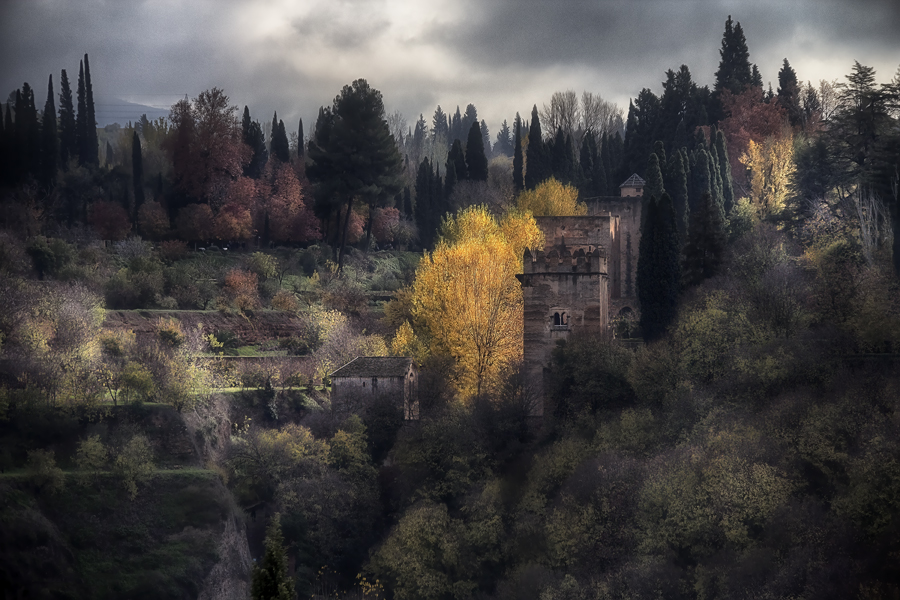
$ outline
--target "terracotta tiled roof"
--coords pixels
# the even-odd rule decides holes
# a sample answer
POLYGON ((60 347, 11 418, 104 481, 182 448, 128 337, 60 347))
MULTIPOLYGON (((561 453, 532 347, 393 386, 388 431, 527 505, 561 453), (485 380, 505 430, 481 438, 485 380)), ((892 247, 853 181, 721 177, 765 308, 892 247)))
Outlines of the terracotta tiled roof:
POLYGON ((645 181, 634 172, 624 183, 620 184, 620 188, 625 187, 641 187, 645 185, 645 181))
POLYGON ((414 359, 407 357, 358 357, 331 373, 330 378, 341 377, 404 377, 414 359))

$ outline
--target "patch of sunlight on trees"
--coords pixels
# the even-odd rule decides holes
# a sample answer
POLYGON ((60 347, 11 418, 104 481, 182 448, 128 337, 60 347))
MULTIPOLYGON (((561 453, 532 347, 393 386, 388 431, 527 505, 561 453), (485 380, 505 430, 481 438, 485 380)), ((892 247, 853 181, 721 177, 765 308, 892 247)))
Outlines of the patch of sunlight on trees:
POLYGON ((526 190, 520 193, 516 199, 516 205, 519 210, 529 212, 534 216, 582 216, 587 215, 587 205, 578 201, 579 191, 573 186, 562 183, 552 176, 540 184, 532 190, 526 190))
MULTIPOLYGON (((534 247, 543 241, 541 233, 531 215, 515 212, 508 213, 498 221, 484 206, 468 208, 445 219, 440 232, 440 241, 433 253, 426 253, 419 265, 413 289, 412 309, 415 319, 423 324, 419 337, 428 347, 429 353, 451 355, 457 362, 462 373, 455 386, 462 397, 470 397, 480 393, 486 381, 499 375, 504 367, 522 358, 522 320, 523 302, 521 288, 515 276, 520 271, 524 247, 534 247)), ((414 343, 405 330, 409 343, 414 343)))

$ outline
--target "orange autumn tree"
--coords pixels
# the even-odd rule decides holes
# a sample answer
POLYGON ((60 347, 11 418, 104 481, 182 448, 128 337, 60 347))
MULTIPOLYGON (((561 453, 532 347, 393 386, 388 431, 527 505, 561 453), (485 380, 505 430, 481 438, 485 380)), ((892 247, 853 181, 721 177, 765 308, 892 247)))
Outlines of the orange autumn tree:
POLYGON ((504 367, 522 359, 523 298, 520 285, 515 276, 520 272, 524 249, 539 247, 543 242, 543 237, 532 216, 521 212, 508 213, 498 221, 484 206, 473 206, 447 218, 442 225, 439 242, 433 253, 426 253, 418 267, 412 295, 413 313, 417 324, 421 324, 419 334, 431 354, 445 354, 453 357, 460 371, 455 385, 461 397, 468 398, 482 393, 489 382, 497 378, 504 367))

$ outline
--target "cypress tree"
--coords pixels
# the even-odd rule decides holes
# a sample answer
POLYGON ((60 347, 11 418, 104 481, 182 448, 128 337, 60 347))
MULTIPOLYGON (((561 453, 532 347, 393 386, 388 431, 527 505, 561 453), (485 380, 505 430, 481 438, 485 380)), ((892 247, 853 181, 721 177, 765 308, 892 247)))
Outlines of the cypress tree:
POLYGON ((484 145, 484 140, 481 128, 478 122, 473 122, 469 130, 466 146, 465 161, 467 169, 468 179, 475 181, 487 181, 488 175, 488 162, 485 154, 484 145))
POLYGON ((55 179, 59 158, 59 144, 57 134, 57 122, 52 79, 52 74, 48 82, 48 93, 44 108, 41 130, 40 173, 39 179, 46 185, 52 184, 55 179))
POLYGON ((561 127, 558 127, 555 137, 550 148, 550 162, 552 175, 558 180, 564 183, 569 183, 570 179, 568 173, 566 137, 561 127))
POLYGON ((40 126, 38 122, 33 90, 27 82, 16 93, 14 132, 16 145, 14 155, 19 166, 18 171, 23 174, 38 175, 40 167, 40 150, 41 146, 40 133, 40 126))
POLYGON ((721 130, 716 131, 715 145, 719 164, 719 169, 722 182, 722 187, 723 203, 726 214, 729 214, 734 205, 734 196, 732 175, 725 136, 721 130))
POLYGON ((138 224, 138 212, 145 200, 144 187, 144 179, 142 155, 141 141, 137 131, 134 130, 132 142, 132 179, 134 195, 134 203, 133 222, 138 224))
POLYGON ((664 143, 658 139, 654 144, 653 148, 653 152, 657 155, 659 161, 660 169, 663 175, 664 182, 666 178, 667 158, 664 143))
POLYGON ((61 73, 59 103, 58 122, 60 146, 60 162, 63 169, 67 169, 69 159, 78 157, 78 149, 76 137, 76 120, 72 94, 66 70, 62 69, 61 73))
POLYGON ((714 144, 711 143, 708 154, 710 178, 710 186, 712 195, 716 205, 720 207, 724 219, 725 217, 724 203, 722 189, 723 186, 719 169, 718 157, 717 157, 714 144))
POLYGON ((579 175, 579 186, 586 197, 598 195, 595 190, 593 177, 594 167, 594 162, 591 149, 591 142, 593 139, 593 133, 589 131, 583 136, 579 154, 579 163, 578 167, 579 175))
POLYGON ((85 101, 87 113, 86 126, 86 151, 89 164, 99 165, 99 145, 96 120, 95 115, 95 109, 89 63, 88 54, 84 54, 84 61, 85 87, 85 101))
POLYGON ((280 513, 275 513, 266 530, 265 544, 265 552, 260 565, 254 565, 251 586, 251 600, 294 600, 296 596, 293 580, 288 576, 288 559, 285 548, 280 522, 280 513))
POLYGON ((457 181, 467 180, 469 178, 465 155, 462 148, 462 145, 459 139, 455 139, 447 156, 446 168, 449 176, 449 171, 454 170, 453 178, 457 181))
POLYGON ((403 205, 402 210, 405 217, 410 218, 413 216, 412 200, 411 195, 410 188, 408 185, 404 188, 403 197, 403 205))
POLYGON ((78 159, 79 165, 83 165, 88 164, 87 139, 87 114, 85 90, 84 69, 83 61, 80 62, 77 90, 76 140, 76 144, 78 149, 78 159))
POLYGON ((299 120, 298 130, 298 134, 297 153, 299 159, 302 159, 305 153, 304 134, 303 122, 301 117, 299 120))
POLYGON ((106 141, 106 153, 105 160, 106 166, 110 168, 113 166, 114 156, 113 150, 109 141, 106 141))
POLYGON ((514 189, 517 194, 524 189, 524 161, 521 136, 522 124, 519 113, 517 111, 514 123, 513 158, 513 177, 514 189))
POLYGON ((532 111, 530 127, 528 135, 528 144, 526 154, 526 170, 524 176, 524 185, 526 189, 533 189, 539 184, 551 176, 551 170, 546 147, 543 138, 537 109, 535 104, 532 111))
POLYGON ((670 178, 670 182, 667 186, 671 194, 676 217, 676 224, 681 239, 683 243, 687 238, 690 215, 690 208, 688 198, 688 179, 683 158, 683 153, 680 151, 675 151, 672 155, 669 168, 670 178))
POLYGON ((452 142, 456 140, 461 140, 464 134, 462 130, 462 118, 459 107, 457 105, 455 114, 450 119, 449 131, 450 135, 448 142, 452 145, 452 142))
POLYGON ((453 191, 458 180, 457 173, 457 169, 454 163, 455 158, 451 155, 455 154, 454 150, 458 148, 459 140, 455 140, 447 161, 445 168, 446 174, 444 184, 443 197, 450 199, 453 191))
POLYGON ((602 180, 606 183, 602 189, 601 195, 608 196, 612 196, 616 195, 612 190, 613 186, 611 169, 612 171, 611 159, 610 155, 611 149, 611 141, 609 135, 605 134, 602 137, 599 157, 600 167, 603 172, 602 180))
POLYGON ((284 163, 290 163, 289 145, 286 132, 283 121, 277 120, 277 111, 273 117, 271 147, 271 156, 284 163))
POLYGON ((664 194, 659 201, 651 196, 644 221, 640 245, 637 272, 638 297, 641 307, 641 317, 640 322, 644 339, 648 342, 660 338, 675 317, 677 308, 677 299, 681 283, 680 247, 672 202, 668 194, 664 194))
POLYGON ((660 160, 655 153, 651 153, 648 161, 644 191, 644 195, 655 198, 661 198, 665 190, 663 178, 660 166, 660 160))
POLYGON ((609 196, 608 188, 607 173, 603 160, 602 153, 602 147, 598 150, 596 143, 592 137, 592 154, 594 162, 592 176, 595 193, 600 196, 609 196))
POLYGON ((428 157, 422 160, 418 168, 415 184, 416 200, 414 209, 416 222, 419 230, 419 238, 424 248, 432 247, 434 232, 431 226, 431 216, 435 209, 432 205, 433 173, 428 157))
POLYGON ((692 156, 692 160, 691 177, 689 187, 689 196, 690 212, 693 213, 699 205, 699 201, 703 194, 711 194, 712 192, 710 181, 709 162, 707 154, 705 150, 701 149, 695 152, 692 156))
POLYGON ((491 147, 489 130, 484 120, 480 120, 480 131, 482 139, 482 150, 487 160, 492 156, 492 147, 491 147))
POLYGON ((251 152, 251 156, 249 161, 242 171, 245 176, 257 179, 261 177, 268 159, 268 154, 262 129, 258 121, 252 121, 249 111, 249 107, 245 106, 242 121, 242 140, 249 147, 251 152))
POLYGON ((610 168, 607 174, 607 179, 610 189, 610 196, 618 196, 620 192, 619 186, 621 182, 616 180, 615 174, 623 169, 625 147, 624 142, 619 132, 617 130, 614 135, 610 137, 610 168))
POLYGON ((707 193, 701 197, 697 210, 692 213, 688 234, 688 242, 685 247, 684 254, 684 276, 686 285, 695 285, 715 275, 721 263, 726 244, 725 225, 719 209, 711 195, 707 193))

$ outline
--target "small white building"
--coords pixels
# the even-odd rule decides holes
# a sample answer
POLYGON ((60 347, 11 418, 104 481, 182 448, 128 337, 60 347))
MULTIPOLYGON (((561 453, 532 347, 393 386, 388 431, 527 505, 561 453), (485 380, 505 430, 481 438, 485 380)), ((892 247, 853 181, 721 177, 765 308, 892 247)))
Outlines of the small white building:
POLYGON ((349 410, 360 403, 366 403, 382 396, 388 396, 396 399, 398 403, 402 401, 404 420, 417 420, 419 415, 418 396, 418 370, 414 360, 407 357, 358 357, 330 374, 332 385, 331 397, 333 410, 337 412, 349 410))

